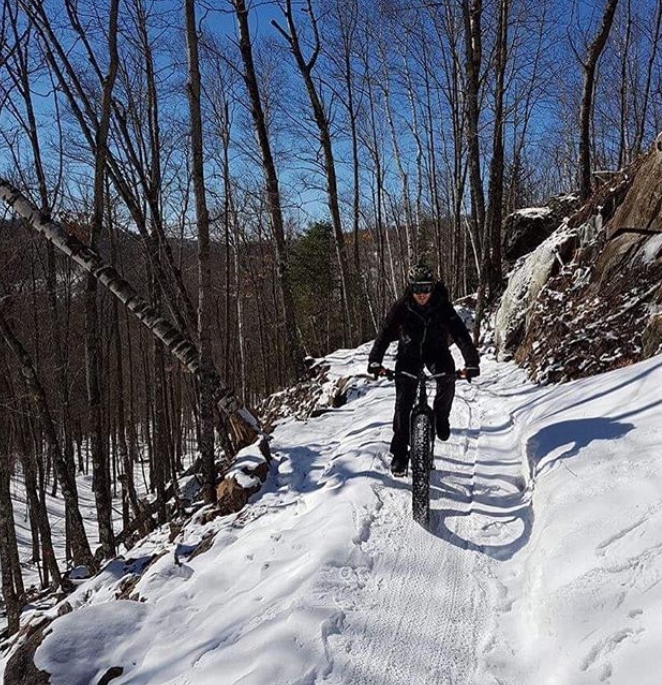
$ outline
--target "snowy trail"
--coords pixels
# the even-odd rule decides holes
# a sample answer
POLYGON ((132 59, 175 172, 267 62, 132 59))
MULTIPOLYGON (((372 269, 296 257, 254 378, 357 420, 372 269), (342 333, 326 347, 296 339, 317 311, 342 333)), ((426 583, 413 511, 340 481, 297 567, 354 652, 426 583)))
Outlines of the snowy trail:
MULTIPOLYGON (((276 672, 266 677, 267 666, 257 662, 248 673, 230 665, 227 683, 307 685, 324 682, 333 685, 395 685, 406 682, 451 685, 497 682, 485 670, 484 654, 494 642, 494 616, 500 588, 492 570, 499 549, 511 550, 513 496, 521 500, 521 493, 512 483, 523 484, 520 459, 510 458, 506 466, 493 456, 480 462, 480 442, 484 410, 482 388, 491 385, 488 378, 479 384, 458 384, 452 419, 453 433, 448 443, 435 442, 436 470, 432 475, 432 511, 429 531, 414 523, 411 514, 411 479, 393 479, 389 472, 388 447, 395 389, 389 381, 359 381, 346 406, 303 424, 295 422, 275 430, 274 448, 279 467, 272 490, 260 499, 254 509, 265 508, 261 519, 277 548, 259 558, 274 557, 275 563, 262 561, 260 584, 280 583, 288 573, 298 578, 295 603, 288 611, 288 623, 307 625, 293 637, 292 663, 281 657, 276 672), (302 563, 284 563, 283 544, 287 540, 307 553, 302 563), (270 517, 287 502, 290 513, 280 523, 270 517)), ((195 673, 172 680, 173 685, 211 683, 228 651, 219 649, 194 663, 195 673)), ((366 349, 330 358, 337 374, 363 373, 366 349)), ((258 633, 274 615, 267 612, 264 623, 258 617, 250 628, 258 633)))
POLYGON ((427 531, 411 521, 411 480, 392 479, 387 467, 395 388, 387 381, 371 382, 363 376, 369 346, 330 354, 331 377, 352 377, 347 404, 308 421, 286 420, 274 430, 272 475, 252 503, 236 516, 189 523, 177 540, 169 540, 170 529, 160 530, 66 599, 75 611, 57 620, 36 655, 37 666, 53 674, 52 685, 87 685, 98 682, 111 666, 125 668, 112 685, 594 685, 658 685, 662 605, 662 467, 659 410, 662 405, 662 362, 659 358, 603 376, 555 388, 531 386, 514 366, 485 360, 481 377, 472 385, 459 383, 451 420, 453 431, 448 443, 436 442, 431 525, 427 531), (127 599, 113 601, 131 570, 150 564, 127 599), (212 541, 209 551, 194 557, 189 555, 204 538, 212 541))
MULTIPOLYGON (((461 543, 466 527, 466 514, 470 505, 475 453, 475 440, 460 440, 461 444, 437 445, 436 454, 443 453, 447 459, 435 461, 444 468, 432 475, 433 509, 429 531, 424 530, 411 520, 410 479, 374 487, 379 506, 367 537, 361 543, 362 550, 372 561, 370 573, 364 585, 356 589, 345 601, 351 607, 343 633, 336 640, 337 659, 331 682, 367 685, 375 683, 432 682, 447 683, 470 682, 477 667, 477 642, 483 641, 487 620, 480 580, 485 562, 477 553, 468 551, 461 543), (446 494, 459 494, 458 511, 442 510, 446 494), (454 544, 448 544, 445 526, 450 518, 458 518, 459 524, 454 531, 454 544)), ((472 406, 458 399, 455 424, 463 427, 464 435, 479 428, 472 424, 472 406)), ((385 459, 380 466, 384 472, 388 466, 385 459)))
MULTIPOLYGON (((432 517, 429 531, 419 527, 411 518, 411 481, 390 478, 387 452, 394 395, 393 386, 384 381, 344 407, 344 424, 352 426, 338 434, 334 455, 325 469, 328 477, 338 477, 344 484, 362 449, 375 450, 362 473, 371 496, 352 502, 355 533, 348 561, 327 567, 322 575, 326 593, 321 595, 340 609, 340 618, 324 642, 326 666, 320 671, 330 683, 391 684, 406 682, 437 683, 471 683, 483 669, 481 654, 493 642, 494 604, 499 588, 490 570, 499 549, 511 549, 513 503, 522 501, 521 460, 512 457, 506 465, 491 458, 480 462, 479 446, 483 413, 481 386, 458 384, 453 414, 453 433, 449 443, 435 443, 436 470, 432 475, 432 517)), ((324 417, 330 428, 338 423, 338 414, 324 417)))

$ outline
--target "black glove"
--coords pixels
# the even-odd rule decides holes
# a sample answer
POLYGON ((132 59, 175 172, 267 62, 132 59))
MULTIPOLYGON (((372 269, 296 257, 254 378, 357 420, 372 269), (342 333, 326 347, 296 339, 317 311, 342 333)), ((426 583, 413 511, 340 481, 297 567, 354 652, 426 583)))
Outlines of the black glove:
POLYGON ((466 367, 462 372, 462 376, 469 381, 473 378, 480 376, 480 367, 466 367))
POLYGON ((386 370, 381 363, 374 361, 368 363, 368 374, 373 375, 375 380, 380 376, 386 375, 386 370))

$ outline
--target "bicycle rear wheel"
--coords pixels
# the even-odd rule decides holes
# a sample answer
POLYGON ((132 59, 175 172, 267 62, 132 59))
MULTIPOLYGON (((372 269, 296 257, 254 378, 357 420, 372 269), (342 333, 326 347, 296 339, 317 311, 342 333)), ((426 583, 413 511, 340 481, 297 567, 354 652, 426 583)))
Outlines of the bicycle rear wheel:
POLYGON ((412 423, 410 456, 412 471, 412 508, 414 520, 425 527, 429 525, 430 510, 429 491, 430 455, 432 447, 431 438, 431 418, 425 413, 420 413, 415 416, 412 423))

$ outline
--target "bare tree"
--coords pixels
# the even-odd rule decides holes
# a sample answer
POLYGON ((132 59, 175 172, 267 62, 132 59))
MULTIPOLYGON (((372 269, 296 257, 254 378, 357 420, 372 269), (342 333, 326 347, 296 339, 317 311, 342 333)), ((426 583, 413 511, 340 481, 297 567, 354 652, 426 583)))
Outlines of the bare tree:
MULTIPOLYGON (((199 368, 199 353, 197 347, 165 318, 157 313, 141 295, 111 266, 94 251, 73 235, 66 232, 61 225, 44 217, 22 193, 6 180, 0 177, 0 198, 32 227, 59 250, 87 272, 92 273, 111 294, 119 299, 133 316, 166 346, 169 352, 178 359, 189 372, 197 375, 199 368)), ((219 375, 214 373, 214 401, 219 410, 230 419, 234 434, 236 448, 249 444, 260 433, 259 424, 253 415, 242 405, 219 375)))
MULTIPOLYGON (((99 323, 97 305, 97 279, 90 273, 86 280, 85 299, 85 345, 88 399, 91 418, 91 444, 94 473, 93 483, 102 556, 107 558, 113 555, 115 550, 112 520, 112 499, 110 483, 109 458, 104 437, 99 374, 100 364, 99 323)), ((111 114, 111 102, 119 61, 117 43, 119 0, 112 0, 109 9, 108 39, 109 43, 109 61, 108 72, 104 79, 99 126, 96 132, 94 175, 94 201, 89 244, 95 251, 103 229, 108 138, 111 114)))
MULTIPOLYGON (((29 354, 10 326, 0 308, 0 333, 14 356, 27 388, 34 402, 47 443, 57 471, 66 505, 71 513, 69 521, 72 528, 71 543, 74 555, 74 562, 93 568, 94 564, 78 503, 78 497, 74 475, 67 466, 63 456, 44 390, 29 354)), ((4 198, 4 187, 0 181, 0 197, 4 198)))
POLYGON ((492 151, 488 189, 488 206, 486 220, 486 230, 487 238, 484 250, 484 273, 483 282, 491 301, 500 294, 502 281, 501 230, 503 215, 504 173, 504 132, 505 124, 504 117, 505 75, 508 58, 508 32, 510 5, 510 0, 500 0, 495 63, 495 99, 492 151))
POLYGON ((0 561, 3 601, 10 635, 16 633, 20 626, 19 616, 22 604, 22 596, 24 592, 22 584, 22 578, 19 567, 16 575, 16 564, 13 560, 18 560, 18 550, 15 533, 15 524, 12 500, 10 490, 11 469, 10 454, 4 451, 0 455, 0 561))
POLYGON ((585 59, 581 61, 583 73, 583 82, 580 111, 579 156, 579 169, 580 191, 582 199, 586 200, 592 192, 591 173, 591 119, 593 112, 593 105, 597 65, 606 44, 613 22, 619 0, 607 0, 604 10, 600 27, 594 39, 588 46, 585 59))
POLYGON ((484 191, 481 168, 481 156, 479 139, 480 115, 481 70, 483 58, 482 35, 482 17, 483 9, 482 0, 462 0, 465 42, 466 93, 465 97, 467 110, 466 126, 468 142, 469 170, 472 204, 472 217, 475 229, 475 233, 479 238, 481 246, 481 256, 485 246, 484 234, 485 220, 485 204, 484 191))
POLYGON ((211 288, 209 214, 207 207, 203 159, 203 141, 201 103, 201 84, 198 43, 198 30, 195 11, 195 0, 186 0, 185 7, 189 76, 187 88, 189 102, 191 134, 192 174, 196 206, 198 245, 198 311, 199 367, 198 376, 199 384, 200 450, 202 462, 203 484, 203 494, 205 501, 212 502, 216 500, 215 483, 216 479, 214 453, 213 392, 213 378, 214 370, 211 343, 211 288))
POLYGON ((243 76, 249 97, 252 118, 259 144, 266 187, 266 198, 274 235, 278 266, 277 272, 283 305, 284 320, 288 345, 289 358, 296 377, 301 378, 305 375, 304 351, 296 316, 290 279, 288 259, 278 177, 269 139, 263 107, 253 57, 253 50, 248 21, 248 11, 245 0, 230 0, 237 18, 239 34, 239 45, 243 66, 243 76))
POLYGON ((347 344, 351 344, 353 337, 353 318, 351 314, 352 291, 349 264, 340 213, 337 175, 332 142, 329 117, 326 112, 320 95, 313 79, 313 72, 321 51, 321 44, 317 20, 311 0, 307 0, 305 13, 311 26, 313 37, 313 45, 309 58, 304 56, 297 26, 294 17, 291 0, 286 0, 281 8, 287 22, 287 31, 272 19, 272 24, 286 40, 303 79, 312 110, 323 154, 323 165, 325 174, 328 204, 334 233, 340 277, 342 306, 344 313, 345 337, 347 344))
POLYGON ((654 68, 662 35, 662 3, 658 2, 655 14, 655 19, 652 25, 651 38, 650 45, 651 45, 649 58, 646 67, 641 109, 635 137, 633 145, 633 153, 638 155, 641 151, 645 133, 650 103, 650 98, 652 87, 654 68))

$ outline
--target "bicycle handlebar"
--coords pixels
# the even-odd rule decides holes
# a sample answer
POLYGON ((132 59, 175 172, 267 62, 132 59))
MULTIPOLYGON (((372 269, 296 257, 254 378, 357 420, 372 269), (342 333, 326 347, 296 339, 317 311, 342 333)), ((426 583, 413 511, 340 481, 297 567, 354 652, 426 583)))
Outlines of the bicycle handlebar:
MULTIPOLYGON (((451 373, 445 372, 437 374, 424 375, 426 383, 428 381, 436 380, 444 378, 456 380, 466 380, 470 382, 470 379, 463 375, 461 370, 457 370, 451 373)), ((420 379, 420 375, 414 374, 404 371, 397 371, 390 369, 385 369, 385 375, 389 380, 393 380, 398 375, 407 377, 417 381, 420 379)))

